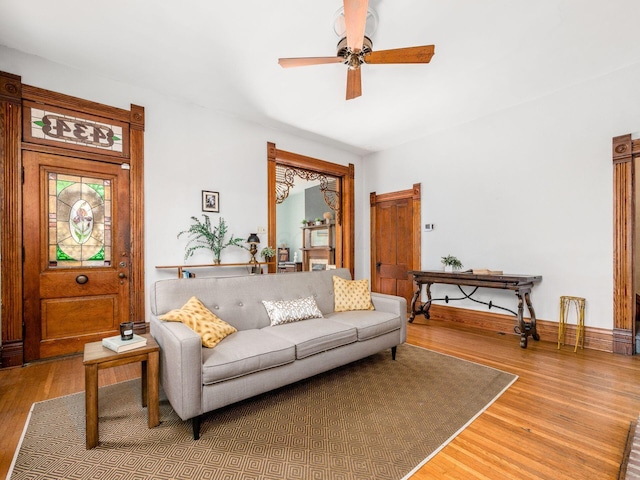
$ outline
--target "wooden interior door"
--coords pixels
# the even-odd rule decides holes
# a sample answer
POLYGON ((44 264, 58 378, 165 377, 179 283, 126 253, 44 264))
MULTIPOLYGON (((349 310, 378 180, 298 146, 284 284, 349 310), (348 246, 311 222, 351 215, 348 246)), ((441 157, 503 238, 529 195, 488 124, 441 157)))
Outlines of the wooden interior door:
POLYGON ((370 196, 371 218, 371 262, 372 290, 381 293, 401 296, 407 299, 407 309, 409 307, 413 293, 413 283, 408 271, 420 269, 420 185, 416 184, 413 189, 386 194, 376 195, 374 191, 370 196))
POLYGON ((129 190, 129 170, 116 163, 98 162, 58 155, 28 151, 24 151, 23 220, 24 254, 24 295, 23 304, 25 324, 25 361, 81 352, 84 344, 119 332, 119 323, 130 319, 129 190))

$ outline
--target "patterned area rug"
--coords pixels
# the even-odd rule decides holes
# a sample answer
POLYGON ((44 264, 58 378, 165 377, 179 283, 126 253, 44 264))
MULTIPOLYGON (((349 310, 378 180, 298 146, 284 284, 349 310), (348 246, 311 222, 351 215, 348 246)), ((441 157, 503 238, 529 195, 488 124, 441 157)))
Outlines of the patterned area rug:
POLYGON ((181 422, 166 400, 161 397, 159 426, 149 430, 146 425, 146 410, 140 407, 140 379, 104 387, 99 390, 99 446, 91 450, 85 450, 84 392, 34 404, 15 458, 11 479, 146 479, 398 479, 409 476, 480 414, 517 379, 514 375, 410 345, 401 345, 395 362, 387 351, 320 375, 211 413, 203 420, 200 440, 193 441, 190 422, 181 422))

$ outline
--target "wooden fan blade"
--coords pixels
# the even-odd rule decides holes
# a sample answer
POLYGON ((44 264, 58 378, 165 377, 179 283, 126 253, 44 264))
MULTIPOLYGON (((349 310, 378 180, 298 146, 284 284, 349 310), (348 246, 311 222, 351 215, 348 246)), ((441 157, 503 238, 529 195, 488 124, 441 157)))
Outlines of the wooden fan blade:
POLYGON ((344 63, 344 58, 340 56, 335 56, 331 57, 312 57, 290 58, 279 58, 278 63, 284 68, 289 68, 294 67, 316 65, 321 64, 340 63, 344 63))
POLYGON ((364 55, 364 62, 368 64, 390 64, 413 63, 429 63, 434 53, 435 45, 429 45, 427 46, 420 46, 378 51, 370 52, 372 53, 364 55))
POLYGON ((361 68, 356 68, 354 69, 348 68, 347 83, 346 100, 354 99, 362 95, 361 76, 361 68))
POLYGON ((354 51, 361 51, 363 47, 363 43, 365 31, 368 6, 368 0, 344 0, 344 14, 347 40, 347 44, 349 48, 354 51))

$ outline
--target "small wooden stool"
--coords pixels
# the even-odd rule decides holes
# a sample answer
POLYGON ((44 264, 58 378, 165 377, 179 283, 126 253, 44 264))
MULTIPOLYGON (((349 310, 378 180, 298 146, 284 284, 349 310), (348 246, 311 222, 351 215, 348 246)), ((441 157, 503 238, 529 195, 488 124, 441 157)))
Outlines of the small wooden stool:
POLYGON ((152 428, 159 425, 159 346, 150 334, 142 334, 147 340, 146 346, 126 351, 121 353, 117 353, 103 346, 101 341, 85 344, 83 362, 85 369, 85 403, 86 425, 86 449, 91 449, 97 446, 99 441, 98 416, 98 371, 104 369, 141 361, 141 399, 143 407, 147 407, 148 427, 152 428))
POLYGON ((569 296, 560 296, 560 315, 558 331, 558 350, 561 346, 561 343, 564 344, 566 329, 566 321, 571 304, 575 305, 577 317, 576 332, 576 338, 574 352, 576 352, 579 344, 581 349, 584 348, 584 321, 585 299, 586 298, 569 296))

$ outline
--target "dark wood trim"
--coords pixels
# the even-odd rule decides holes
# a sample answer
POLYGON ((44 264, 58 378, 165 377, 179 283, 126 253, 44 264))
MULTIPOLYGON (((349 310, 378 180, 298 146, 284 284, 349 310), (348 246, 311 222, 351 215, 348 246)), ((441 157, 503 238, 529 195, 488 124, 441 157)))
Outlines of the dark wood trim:
POLYGON ((130 158, 118 157, 82 151, 73 151, 65 149, 64 146, 38 144, 22 141, 21 144, 21 150, 25 151, 25 150, 47 154, 69 156, 75 156, 89 160, 107 163, 118 164, 129 163, 130 158))
MULTIPOLYGON (((355 230, 355 209, 354 186, 355 168, 352 163, 346 166, 282 150, 278 150, 275 143, 267 142, 267 154, 268 230, 268 245, 277 245, 275 192, 276 184, 276 164, 323 173, 338 178, 341 186, 341 208, 342 212, 341 223, 336 225, 336 263, 340 263, 351 271, 351 275, 354 276, 355 254, 354 236, 355 230)), ((269 272, 275 271, 275 266, 269 265, 269 272)))
POLYGON ((67 109, 71 109, 127 123, 131 122, 131 113, 127 110, 122 109, 67 95, 27 85, 23 85, 23 92, 22 97, 36 102, 67 109))
MULTIPOLYGON (((275 187, 276 183, 276 162, 277 150, 274 143, 268 142, 267 145, 267 183, 268 183, 267 187, 268 219, 267 218, 268 225, 269 245, 277 245, 276 234, 276 191, 275 187)), ((268 267, 268 273, 275 273, 277 269, 275 265, 268 267)))
MULTIPOLYGON (((494 332, 501 334, 518 336, 513 329, 516 323, 515 317, 513 316, 436 304, 432 304, 430 311, 431 319, 454 323, 477 329, 494 332)), ((610 330, 586 326, 585 331, 585 337, 584 348, 608 352, 612 352, 615 337, 615 333, 610 330)), ((536 319, 536 325, 537 331, 542 341, 557 342, 558 322, 536 319)), ((573 347, 575 343, 576 329, 575 323, 567 323, 566 328, 565 345, 573 347)), ((430 322, 419 315, 415 319, 414 324, 426 323, 425 329, 430 322)), ((536 342, 531 341, 528 347, 535 348, 536 342)), ((569 322, 575 320, 569 318, 569 322)))
POLYGON ((136 332, 146 331, 145 318, 144 242, 144 137, 145 116, 143 107, 132 105, 130 111, 22 84, 21 77, 0 71, 0 164, 2 169, 0 235, 2 261, 0 270, 2 290, 2 343, 0 354, 1 368, 22 365, 24 356, 23 308, 22 219, 22 149, 70 156, 79 155, 90 160, 130 165, 130 196, 132 204, 131 219, 130 256, 131 296, 130 313, 137 324, 135 328, 136 332), (120 158, 106 154, 65 150, 63 146, 43 145, 22 142, 22 108, 23 100, 80 112, 90 115, 116 120, 128 124, 130 134, 129 151, 120 158))
POLYGON ((421 183, 417 183, 413 185, 413 193, 412 197, 413 205, 413 263, 412 268, 415 270, 421 270, 421 192, 421 183))
POLYGON ((0 165, 2 169, 1 203, 2 213, 0 220, 1 263, 2 309, 0 320, 2 324, 2 339, 1 368, 23 364, 22 267, 22 206, 21 183, 22 176, 21 141, 22 116, 21 101, 23 87, 19 76, 0 72, 0 165))
POLYGON ((130 114, 130 173, 131 231, 130 257, 131 269, 130 295, 131 303, 131 317, 136 324, 135 328, 136 332, 146 333, 147 327, 145 320, 145 308, 144 241, 144 141, 145 113, 143 107, 132 104, 130 114))
POLYGON ((612 153, 613 168, 614 222, 613 281, 614 285, 613 300, 613 352, 626 355, 632 355, 634 351, 633 337, 635 313, 635 291, 633 275, 635 227, 635 178, 634 169, 635 159, 633 143, 630 134, 613 138, 612 153))
POLYGON ((370 198, 370 274, 371 288, 375 290, 379 286, 377 285, 376 266, 376 254, 377 248, 376 233, 378 229, 378 222, 376 210, 376 203, 377 197, 376 192, 370 192, 369 196, 370 198))

